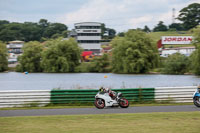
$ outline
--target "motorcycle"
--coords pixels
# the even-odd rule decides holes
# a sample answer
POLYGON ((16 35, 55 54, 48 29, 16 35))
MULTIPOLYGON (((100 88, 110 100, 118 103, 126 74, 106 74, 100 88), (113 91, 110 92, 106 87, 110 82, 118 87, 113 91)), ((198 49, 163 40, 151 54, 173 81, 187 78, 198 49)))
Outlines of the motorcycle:
POLYGON ((122 97, 122 93, 121 92, 115 93, 115 97, 113 98, 110 97, 109 94, 110 93, 98 92, 95 97, 95 101, 94 103, 95 107, 99 109, 103 109, 105 107, 116 107, 120 106, 122 108, 127 108, 129 107, 129 103, 128 100, 122 97))
POLYGON ((195 92, 194 91, 193 98, 193 102, 196 107, 200 107, 200 88, 199 86, 195 92))

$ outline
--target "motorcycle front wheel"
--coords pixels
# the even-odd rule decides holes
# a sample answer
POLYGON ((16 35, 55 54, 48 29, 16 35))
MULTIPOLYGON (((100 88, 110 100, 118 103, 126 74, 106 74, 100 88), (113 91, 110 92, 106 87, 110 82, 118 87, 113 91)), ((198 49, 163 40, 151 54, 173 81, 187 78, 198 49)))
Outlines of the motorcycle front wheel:
POLYGON ((119 104, 121 108, 128 108, 129 107, 129 103, 127 99, 123 98, 121 98, 119 104))
POLYGON ((194 97, 193 100, 193 102, 196 107, 200 107, 200 98, 198 97, 194 97))
POLYGON ((96 99, 94 103, 95 107, 99 109, 103 109, 105 107, 105 103, 103 99, 96 99))

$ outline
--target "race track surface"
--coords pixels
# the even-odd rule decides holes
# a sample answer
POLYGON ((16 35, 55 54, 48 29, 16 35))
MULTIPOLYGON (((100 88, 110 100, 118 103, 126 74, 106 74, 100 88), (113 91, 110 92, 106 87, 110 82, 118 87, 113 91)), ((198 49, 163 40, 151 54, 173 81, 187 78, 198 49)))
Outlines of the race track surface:
POLYGON ((200 108, 198 108, 193 105, 184 105, 182 106, 152 106, 134 107, 130 107, 125 109, 121 108, 107 108, 103 109, 89 108, 74 108, 56 109, 39 109, 21 110, 0 110, 0 117, 4 117, 19 116, 36 116, 55 115, 74 115, 93 114, 104 114, 123 113, 141 113, 160 112, 181 112, 196 111, 200 111, 200 108))

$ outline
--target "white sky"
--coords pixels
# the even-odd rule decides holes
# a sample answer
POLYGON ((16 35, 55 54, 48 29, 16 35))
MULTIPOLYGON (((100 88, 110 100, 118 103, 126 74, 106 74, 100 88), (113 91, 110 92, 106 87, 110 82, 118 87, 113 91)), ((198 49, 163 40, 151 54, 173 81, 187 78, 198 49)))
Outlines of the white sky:
POLYGON ((200 3, 200 0, 0 0, 0 20, 7 20, 11 22, 38 22, 42 18, 46 19, 50 22, 57 22, 66 24, 71 30, 74 26, 74 23, 83 22, 98 22, 105 23, 106 27, 113 28, 118 32, 125 31, 129 29, 138 28, 142 28, 146 25, 152 29, 160 21, 164 21, 164 24, 168 25, 172 23, 172 8, 176 8, 175 16, 177 17, 180 10, 185 7, 192 3, 200 3))

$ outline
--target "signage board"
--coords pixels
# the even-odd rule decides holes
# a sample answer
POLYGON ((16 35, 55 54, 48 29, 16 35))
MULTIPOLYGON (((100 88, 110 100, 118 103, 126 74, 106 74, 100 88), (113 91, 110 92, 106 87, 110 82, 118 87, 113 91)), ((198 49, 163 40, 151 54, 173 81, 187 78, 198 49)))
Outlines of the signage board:
POLYGON ((76 32, 79 33, 101 33, 101 29, 76 29, 76 32))
POLYGON ((162 44, 191 44, 192 42, 193 37, 191 36, 162 36, 162 44))

